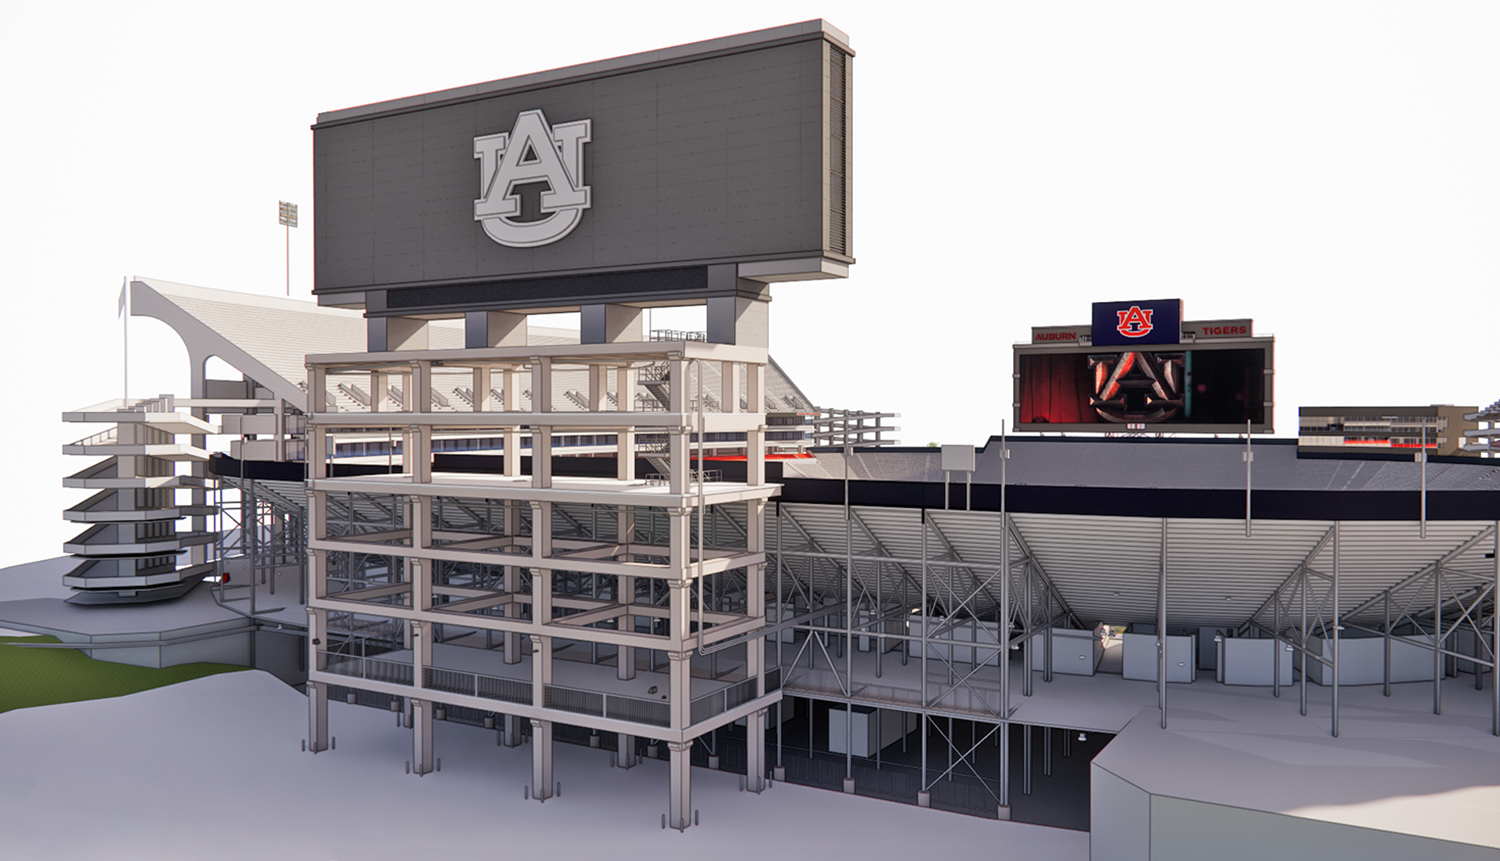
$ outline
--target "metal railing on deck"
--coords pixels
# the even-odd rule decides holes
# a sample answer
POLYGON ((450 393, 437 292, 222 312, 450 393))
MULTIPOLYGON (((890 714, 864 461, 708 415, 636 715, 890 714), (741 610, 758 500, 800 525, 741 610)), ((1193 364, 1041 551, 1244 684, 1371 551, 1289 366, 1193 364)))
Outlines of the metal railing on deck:
POLYGON ((434 690, 525 705, 532 704, 532 687, 530 682, 442 668, 429 667, 424 670, 424 687, 434 690))
MULTIPOLYGON (((690 719, 693 725, 738 707, 756 698, 757 680, 752 677, 719 690, 694 699, 690 708, 690 719)), ((780 679, 779 671, 773 671, 766 674, 766 692, 770 693, 779 687, 780 679)))
MULTIPOLYGON (((665 700, 655 700, 549 685, 544 688, 544 706, 557 710, 661 727, 670 726, 670 703, 665 700)), ((437 667, 425 667, 423 675, 424 687, 431 690, 524 705, 532 704, 531 682, 437 667)), ((326 672, 348 677, 409 686, 413 684, 413 666, 406 662, 333 653, 319 650, 326 663, 326 672)), ((756 697, 756 679, 750 678, 695 699, 690 704, 691 723, 704 721, 749 702, 756 697)), ((769 694, 780 686, 780 670, 772 670, 766 673, 766 689, 769 694)))
POLYGON ((544 689, 544 705, 550 708, 612 719, 665 727, 670 725, 670 706, 666 700, 652 700, 548 685, 544 689))
POLYGON ((336 654, 320 650, 319 655, 326 659, 325 672, 373 681, 410 686, 414 684, 412 667, 409 663, 385 659, 336 654))

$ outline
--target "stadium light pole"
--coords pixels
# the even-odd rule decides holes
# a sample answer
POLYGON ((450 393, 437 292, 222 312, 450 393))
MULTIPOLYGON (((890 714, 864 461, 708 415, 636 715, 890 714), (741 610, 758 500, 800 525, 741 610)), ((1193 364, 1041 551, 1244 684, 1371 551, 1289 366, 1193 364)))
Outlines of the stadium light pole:
POLYGON ((290 281, 289 258, 289 241, 290 229, 298 227, 298 205, 284 201, 279 201, 279 223, 286 228, 286 296, 290 296, 289 285, 290 281))

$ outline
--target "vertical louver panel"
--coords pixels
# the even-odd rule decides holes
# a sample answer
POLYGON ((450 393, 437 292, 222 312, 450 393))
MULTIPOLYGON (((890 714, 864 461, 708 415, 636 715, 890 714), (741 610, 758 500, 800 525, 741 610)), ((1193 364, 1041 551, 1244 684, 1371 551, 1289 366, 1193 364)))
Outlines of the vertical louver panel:
POLYGON ((849 255, 848 228, 848 166, 847 162, 849 122, 848 55, 836 49, 830 49, 829 78, 829 223, 828 247, 832 252, 849 255))

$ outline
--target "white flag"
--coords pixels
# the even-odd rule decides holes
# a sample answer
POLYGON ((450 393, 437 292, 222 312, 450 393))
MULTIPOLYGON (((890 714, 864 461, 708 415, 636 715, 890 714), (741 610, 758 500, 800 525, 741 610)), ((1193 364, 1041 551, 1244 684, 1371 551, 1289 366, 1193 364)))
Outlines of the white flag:
POLYGON ((126 306, 126 292, 128 283, 128 279, 122 279, 122 287, 118 299, 117 318, 123 316, 126 306))

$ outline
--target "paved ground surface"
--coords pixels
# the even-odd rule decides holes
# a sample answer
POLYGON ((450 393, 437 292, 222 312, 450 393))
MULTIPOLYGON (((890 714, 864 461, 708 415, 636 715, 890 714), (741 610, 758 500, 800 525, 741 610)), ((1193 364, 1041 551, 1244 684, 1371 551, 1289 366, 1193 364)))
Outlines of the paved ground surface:
POLYGON ((530 747, 498 748, 493 732, 442 722, 436 726, 436 749, 444 770, 421 778, 405 774, 411 736, 386 712, 331 702, 329 719, 338 748, 315 756, 300 750, 306 731, 306 698, 264 672, 216 676, 116 699, 19 710, 0 715, 0 839, 6 859, 369 859, 467 852, 537 858, 765 858, 767 853, 838 859, 924 857, 940 847, 944 856, 1026 861, 1081 861, 1089 856, 1089 834, 950 814, 780 783, 758 797, 739 794, 736 774, 693 769, 694 801, 702 823, 682 834, 659 827, 668 796, 666 763, 651 761, 628 771, 608 768, 608 752, 557 744, 554 768, 564 794, 543 804, 522 799, 530 777, 530 747))

